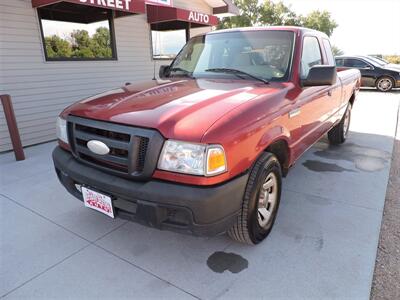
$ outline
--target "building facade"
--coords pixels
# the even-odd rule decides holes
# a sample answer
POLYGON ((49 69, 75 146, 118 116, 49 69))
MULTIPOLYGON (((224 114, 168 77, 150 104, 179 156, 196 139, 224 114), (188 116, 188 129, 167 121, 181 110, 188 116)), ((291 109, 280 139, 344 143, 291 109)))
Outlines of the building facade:
MULTIPOLYGON (((152 79, 158 72, 159 66, 168 64, 185 41, 191 36, 211 30, 221 16, 237 14, 237 9, 230 1, 222 0, 84 0, 0 0, 0 94, 11 94, 23 146, 27 146, 55 139, 55 118, 67 106, 81 99, 124 85, 125 83, 152 79)), ((0 152, 12 149, 11 143, 2 106, 0 104, 0 152)))

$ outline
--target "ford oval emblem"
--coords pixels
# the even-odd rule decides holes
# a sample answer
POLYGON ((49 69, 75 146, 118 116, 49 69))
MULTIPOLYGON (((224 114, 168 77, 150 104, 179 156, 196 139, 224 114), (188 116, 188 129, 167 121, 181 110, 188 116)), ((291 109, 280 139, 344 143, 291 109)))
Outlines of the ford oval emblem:
POLYGON ((110 148, 104 143, 100 141, 96 140, 92 140, 87 143, 87 147, 88 147, 90 151, 98 155, 105 155, 109 154, 110 150, 110 148))

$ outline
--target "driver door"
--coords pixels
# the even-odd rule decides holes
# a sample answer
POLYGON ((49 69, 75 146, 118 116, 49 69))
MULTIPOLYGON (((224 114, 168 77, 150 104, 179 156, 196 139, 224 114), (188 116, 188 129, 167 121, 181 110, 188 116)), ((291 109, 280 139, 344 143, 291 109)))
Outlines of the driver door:
MULTIPOLYGON (((330 125, 328 121, 332 114, 332 111, 336 105, 334 96, 335 85, 333 86, 318 86, 302 87, 301 91, 293 102, 291 110, 289 113, 289 121, 291 134, 294 144, 293 148, 295 157, 298 157, 320 138, 326 131, 330 125)), ((319 40, 313 36, 305 36, 303 42, 303 48, 301 62, 301 72, 300 77, 302 80, 307 79, 310 69, 314 66, 323 64, 323 57, 319 40)))
POLYGON ((359 70, 362 76, 361 81, 362 86, 373 87, 375 86, 375 82, 376 78, 374 70, 374 67, 366 62, 360 59, 356 59, 350 58, 352 59, 347 59, 345 60, 345 64, 346 68, 355 68, 359 70))

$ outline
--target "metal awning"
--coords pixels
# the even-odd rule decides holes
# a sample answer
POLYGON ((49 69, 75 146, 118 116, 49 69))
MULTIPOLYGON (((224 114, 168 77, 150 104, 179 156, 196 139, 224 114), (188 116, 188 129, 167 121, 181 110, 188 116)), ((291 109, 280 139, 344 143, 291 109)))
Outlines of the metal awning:
POLYGON ((216 16, 198 12, 172 7, 153 5, 147 5, 147 13, 148 23, 152 24, 152 29, 160 30, 183 29, 190 27, 193 28, 209 26, 214 26, 218 25, 219 21, 216 16))
POLYGON ((119 12, 119 15, 145 13, 146 5, 144 0, 32 0, 32 5, 34 8, 39 7, 44 7, 53 6, 57 4, 63 5, 62 8, 68 10, 65 12, 70 12, 71 8, 71 4, 75 4, 81 7, 93 7, 112 10, 119 12))
POLYGON ((69 21, 74 22, 74 21, 88 23, 101 19, 102 11, 114 11, 114 17, 118 17, 133 14, 142 14, 146 13, 146 4, 147 6, 148 19, 150 24, 158 24, 160 28, 166 28, 174 24, 179 27, 184 27, 190 23, 191 27, 214 26, 218 24, 218 16, 220 17, 239 14, 237 7, 233 5, 231 0, 205 0, 213 9, 213 15, 210 15, 188 10, 180 9, 172 7, 172 0, 31 0, 33 8, 41 8, 45 11, 41 14, 51 19, 61 19, 68 15, 69 21), (170 23, 166 24, 161 25, 161 23, 170 23))

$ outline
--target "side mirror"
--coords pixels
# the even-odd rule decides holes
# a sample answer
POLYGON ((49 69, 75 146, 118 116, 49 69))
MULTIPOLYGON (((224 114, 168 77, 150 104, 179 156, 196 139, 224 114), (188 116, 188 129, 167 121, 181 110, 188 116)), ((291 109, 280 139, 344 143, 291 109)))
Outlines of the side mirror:
POLYGON ((170 66, 168 65, 162 65, 161 67, 160 65, 159 76, 161 78, 165 78, 169 76, 170 70, 170 66))
POLYGON ((336 83, 337 79, 337 73, 336 66, 317 65, 319 66, 317 66, 312 67, 309 71, 309 73, 307 79, 303 80, 302 83, 303 86, 317 86, 332 85, 336 83))
POLYGON ((365 70, 372 70, 372 67, 368 65, 363 68, 365 70))

